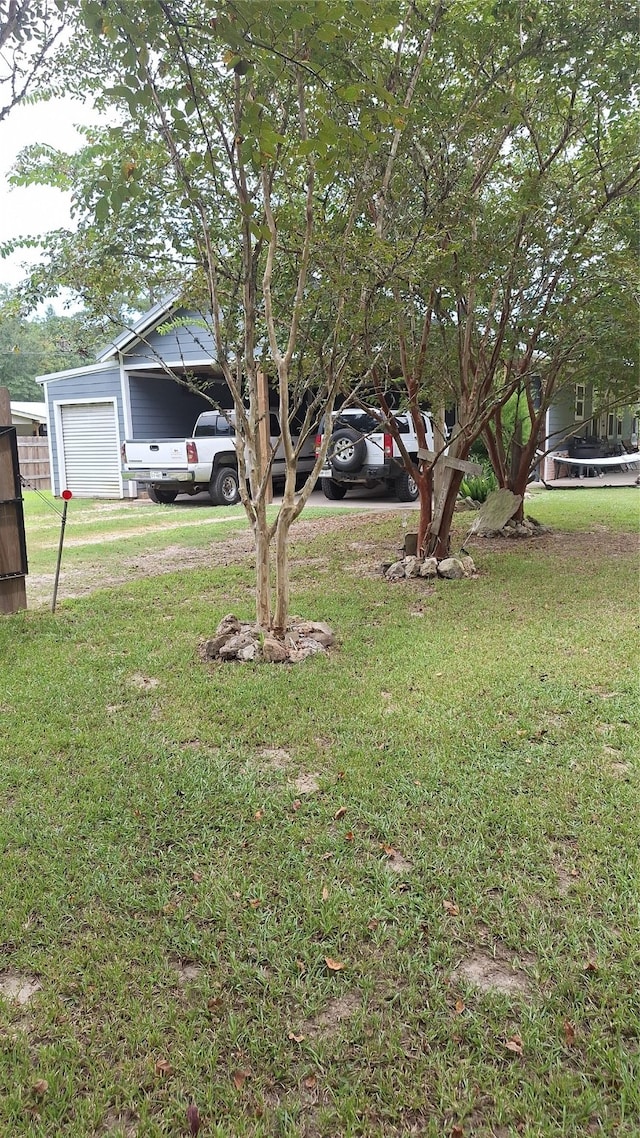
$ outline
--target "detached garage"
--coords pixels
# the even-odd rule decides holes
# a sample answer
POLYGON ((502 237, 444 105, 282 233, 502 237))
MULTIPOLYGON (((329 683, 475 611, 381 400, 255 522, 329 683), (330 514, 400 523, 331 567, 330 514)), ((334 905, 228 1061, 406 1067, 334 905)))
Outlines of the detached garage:
POLYGON ((100 353, 94 365, 37 377, 44 389, 50 427, 49 442, 53 492, 59 496, 64 488, 71 490, 75 497, 108 498, 137 497, 136 483, 123 483, 121 476, 121 443, 127 439, 185 438, 191 435, 197 416, 212 405, 204 395, 190 390, 167 374, 167 367, 180 378, 196 381, 200 390, 227 408, 233 404, 215 359, 213 336, 200 315, 181 309, 175 297, 160 303, 100 353), (158 329, 172 320, 172 328, 158 329))

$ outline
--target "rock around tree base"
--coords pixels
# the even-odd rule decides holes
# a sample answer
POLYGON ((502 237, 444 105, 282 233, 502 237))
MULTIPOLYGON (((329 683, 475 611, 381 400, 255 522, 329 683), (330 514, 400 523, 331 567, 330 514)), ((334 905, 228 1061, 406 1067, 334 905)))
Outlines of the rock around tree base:
POLYGON ((472 558, 468 556, 459 557, 451 557, 439 560, 432 557, 422 559, 415 556, 407 556, 391 564, 386 564, 382 567, 385 578, 392 581, 410 578, 428 578, 459 579, 476 576, 476 568, 472 558))
POLYGON ((219 624, 213 637, 203 642, 200 650, 201 658, 208 661, 291 663, 299 662, 311 655, 319 653, 326 654, 328 649, 335 643, 335 637, 329 626, 321 622, 308 621, 296 616, 291 618, 282 639, 252 623, 242 622, 233 614, 227 614, 219 624))

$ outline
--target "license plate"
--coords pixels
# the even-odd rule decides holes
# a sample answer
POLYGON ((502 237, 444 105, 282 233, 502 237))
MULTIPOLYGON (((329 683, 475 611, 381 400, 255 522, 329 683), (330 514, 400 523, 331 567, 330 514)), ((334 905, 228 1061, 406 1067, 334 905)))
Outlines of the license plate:
POLYGON ((150 479, 157 480, 161 480, 164 478, 164 474, 162 471, 154 470, 150 470, 149 475, 150 479))

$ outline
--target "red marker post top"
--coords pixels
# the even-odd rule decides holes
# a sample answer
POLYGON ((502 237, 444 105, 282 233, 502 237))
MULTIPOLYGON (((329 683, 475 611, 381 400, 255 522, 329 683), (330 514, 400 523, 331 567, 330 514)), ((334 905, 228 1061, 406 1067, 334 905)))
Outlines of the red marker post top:
POLYGON ((63 489, 61 496, 63 500, 67 501, 71 499, 73 495, 71 491, 67 489, 65 489, 64 491, 63 489))

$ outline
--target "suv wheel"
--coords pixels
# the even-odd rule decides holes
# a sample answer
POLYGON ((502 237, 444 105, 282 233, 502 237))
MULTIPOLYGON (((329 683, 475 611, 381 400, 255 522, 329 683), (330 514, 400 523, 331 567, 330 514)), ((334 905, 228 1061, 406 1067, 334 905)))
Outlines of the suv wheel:
POLYGON ((347 490, 346 486, 342 485, 331 478, 321 478, 321 488, 326 498, 330 500, 340 500, 345 497, 347 490))
POLYGON ((342 428, 333 432, 329 445, 327 457, 335 471, 339 473, 357 472, 362 466, 366 456, 366 441, 356 430, 349 428, 342 428))
POLYGON ((399 501, 413 501, 417 500, 419 493, 418 486, 415 480, 407 471, 403 471, 395 481, 395 492, 396 496, 399 501))

